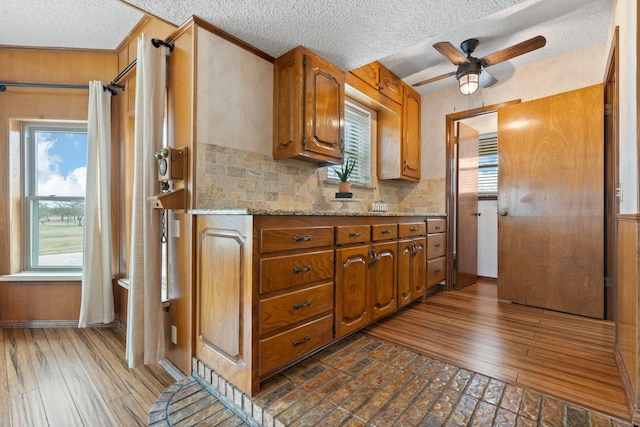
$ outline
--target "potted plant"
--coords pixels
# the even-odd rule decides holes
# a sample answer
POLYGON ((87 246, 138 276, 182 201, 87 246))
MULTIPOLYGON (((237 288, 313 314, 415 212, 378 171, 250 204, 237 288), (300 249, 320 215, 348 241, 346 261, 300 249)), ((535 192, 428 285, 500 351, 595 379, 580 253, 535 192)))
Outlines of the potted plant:
POLYGON ((338 187, 338 191, 342 193, 346 193, 350 192, 350 188, 351 184, 348 180, 354 169, 356 165, 356 159, 349 158, 344 161, 339 170, 335 168, 333 168, 340 180, 338 187))

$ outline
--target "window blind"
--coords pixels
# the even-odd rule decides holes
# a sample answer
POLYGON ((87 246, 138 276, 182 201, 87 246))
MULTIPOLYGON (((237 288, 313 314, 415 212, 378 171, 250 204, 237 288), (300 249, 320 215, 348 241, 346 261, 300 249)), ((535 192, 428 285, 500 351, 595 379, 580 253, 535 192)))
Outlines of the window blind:
POLYGON ((497 196, 498 184, 498 162, 497 139, 497 133, 481 135, 479 141, 478 178, 478 194, 481 196, 497 196))
MULTIPOLYGON (((371 163, 370 159, 371 139, 371 113, 350 103, 345 103, 345 115, 344 132, 345 138, 344 159, 356 159, 356 165, 349 179, 350 182, 365 185, 371 185, 371 163)), ((339 179, 332 167, 328 168, 328 178, 333 179, 339 179)))

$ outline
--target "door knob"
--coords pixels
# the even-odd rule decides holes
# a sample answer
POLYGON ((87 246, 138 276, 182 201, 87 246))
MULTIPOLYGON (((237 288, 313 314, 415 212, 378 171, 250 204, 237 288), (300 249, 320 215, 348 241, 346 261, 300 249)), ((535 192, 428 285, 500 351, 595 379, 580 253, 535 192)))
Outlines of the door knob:
POLYGON ((499 211, 499 215, 502 216, 507 216, 508 214, 508 210, 506 209, 502 209, 499 211))

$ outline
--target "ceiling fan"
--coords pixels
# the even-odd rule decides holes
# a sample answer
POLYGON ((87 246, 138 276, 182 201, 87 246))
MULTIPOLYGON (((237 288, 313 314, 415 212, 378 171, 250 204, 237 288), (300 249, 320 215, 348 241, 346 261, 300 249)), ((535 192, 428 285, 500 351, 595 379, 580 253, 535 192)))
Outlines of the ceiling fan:
POLYGON ((513 58, 545 46, 547 40, 542 36, 537 36, 481 58, 476 58, 471 55, 477 47, 479 43, 479 39, 469 39, 462 42, 460 46, 462 52, 458 51, 450 42, 438 42, 432 46, 442 55, 455 65, 458 66, 457 70, 413 84, 412 86, 419 86, 441 80, 454 75, 459 82, 461 92, 466 95, 472 94, 480 87, 489 87, 498 81, 486 71, 485 68, 513 58))

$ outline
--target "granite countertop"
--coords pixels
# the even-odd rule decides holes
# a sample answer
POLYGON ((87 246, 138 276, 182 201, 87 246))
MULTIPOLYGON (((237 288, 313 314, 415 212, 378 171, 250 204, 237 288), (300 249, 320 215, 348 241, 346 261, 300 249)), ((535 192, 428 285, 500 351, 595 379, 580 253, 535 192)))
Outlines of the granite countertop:
POLYGON ((357 212, 345 210, 325 211, 284 210, 274 209, 257 209, 250 208, 246 209, 198 209, 190 210, 186 213, 194 215, 227 215, 280 216, 395 216, 399 216, 442 217, 447 215, 442 213, 435 213, 395 212, 375 212, 371 211, 357 212))

